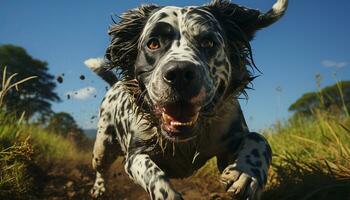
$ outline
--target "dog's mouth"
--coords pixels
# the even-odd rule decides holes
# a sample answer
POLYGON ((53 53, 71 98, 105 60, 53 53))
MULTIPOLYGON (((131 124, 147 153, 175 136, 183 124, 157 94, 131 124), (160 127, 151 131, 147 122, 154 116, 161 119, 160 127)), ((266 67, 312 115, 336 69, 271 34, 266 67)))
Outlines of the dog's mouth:
POLYGON ((162 134, 168 139, 178 142, 182 142, 190 140, 195 137, 194 132, 195 127, 198 120, 199 114, 201 107, 190 103, 183 102, 174 103, 166 104, 161 106, 157 106, 158 112, 161 113, 161 124, 162 134))

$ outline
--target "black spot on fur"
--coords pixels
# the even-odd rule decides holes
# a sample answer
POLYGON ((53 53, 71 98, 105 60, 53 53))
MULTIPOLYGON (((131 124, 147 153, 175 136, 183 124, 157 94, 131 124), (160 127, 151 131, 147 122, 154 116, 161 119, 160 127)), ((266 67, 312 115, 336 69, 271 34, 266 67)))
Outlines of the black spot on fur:
POLYGON ((159 168, 155 167, 154 170, 154 174, 158 174, 161 170, 159 168))
POLYGON ((115 127, 113 125, 109 125, 106 129, 105 134, 110 135, 112 135, 114 138, 116 135, 115 127))
POLYGON ((160 188, 160 190, 159 190, 163 197, 163 199, 167 199, 168 195, 168 194, 167 190, 166 192, 164 188, 160 188))
POLYGON ((262 178, 263 184, 266 184, 267 180, 267 176, 265 171, 263 169, 262 171, 262 178))
POLYGON ((264 151, 263 154, 265 161, 267 164, 268 165, 269 165, 271 161, 270 158, 271 160, 271 156, 270 154, 269 156, 267 151, 264 151))
POLYGON ((104 111, 104 108, 101 108, 100 111, 99 116, 103 116, 102 115, 104 111))
POLYGON ((262 162, 259 160, 258 161, 257 160, 255 164, 257 167, 261 167, 262 166, 262 162))
POLYGON ((111 114, 112 113, 108 112, 104 115, 106 115, 108 121, 112 120, 111 119, 111 114))
MULTIPOLYGON (((125 103, 126 105, 127 101, 123 101, 119 103, 122 104, 120 106, 124 109, 120 109, 119 112, 121 113, 118 113, 122 116, 124 116, 125 111, 127 111, 125 108, 125 103)), ((124 99, 123 97, 122 99, 124 99)))
POLYGON ((126 168, 128 174, 132 177, 133 177, 132 170, 131 172, 131 167, 134 161, 135 157, 136 156, 132 156, 128 159, 127 164, 127 168, 126 166, 127 170, 126 168))
POLYGON ((259 158, 260 156, 260 155, 257 149, 253 149, 251 152, 251 153, 254 157, 259 158))
POLYGON ((161 14, 160 12, 159 19, 157 20, 161 20, 169 16, 167 13, 163 12, 161 14))
POLYGON ((111 103, 111 102, 116 100, 117 98, 117 94, 115 94, 111 97, 110 97, 108 102, 111 103))
POLYGON ((258 183, 261 188, 263 187, 263 182, 261 176, 260 170, 256 168, 251 168, 251 172, 254 174, 255 178, 257 178, 258 183))
POLYGON ((250 159, 246 159, 246 163, 253 167, 257 167, 256 166, 250 159))
POLYGON ((254 163, 251 161, 250 156, 246 156, 246 163, 250 165, 250 166, 257 167, 261 167, 262 165, 262 164, 261 160, 258 160, 254 163))
POLYGON ((258 143, 263 142, 264 142, 264 139, 261 138, 263 137, 257 134, 259 133, 249 133, 247 137, 249 139, 254 141, 258 143))
POLYGON ((154 192, 155 188, 155 186, 156 185, 152 184, 150 190, 151 195, 152 199, 155 199, 155 190, 154 192))
POLYGON ((176 12, 174 10, 173 14, 174 16, 178 16, 176 12))
POLYGON ((149 65, 153 65, 155 62, 155 57, 151 55, 150 55, 146 52, 144 52, 144 54, 146 61, 149 65))
POLYGON ((145 163, 146 168, 148 169, 153 166, 152 165, 152 164, 150 160, 146 160, 145 163))

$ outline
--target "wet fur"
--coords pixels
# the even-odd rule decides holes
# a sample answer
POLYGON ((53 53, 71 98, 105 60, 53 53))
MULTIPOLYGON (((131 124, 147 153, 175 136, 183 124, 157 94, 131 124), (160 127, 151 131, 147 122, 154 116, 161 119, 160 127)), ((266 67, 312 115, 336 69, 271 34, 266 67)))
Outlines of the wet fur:
MULTIPOLYGON (((106 52, 107 61, 101 69, 95 70, 102 78, 107 75, 111 87, 102 102, 99 116, 98 131, 94 148, 93 159, 93 166, 96 171, 96 181, 91 193, 95 197, 102 196, 106 189, 105 177, 107 169, 117 156, 123 155, 125 159, 125 169, 131 179, 144 188, 149 194, 151 199, 182 199, 181 195, 172 186, 167 178, 180 178, 189 176, 203 165, 206 161, 215 156, 218 162, 218 169, 222 172, 221 181, 233 198, 258 199, 267 180, 267 171, 271 161, 271 150, 266 140, 259 133, 249 132, 238 102, 237 97, 244 92, 248 85, 254 78, 252 71, 256 68, 252 58, 252 51, 249 43, 257 30, 271 24, 283 15, 288 2, 284 0, 278 0, 273 9, 264 15, 258 10, 248 9, 226 1, 216 0, 207 5, 193 8, 164 8, 154 5, 147 5, 128 11, 122 15, 119 22, 111 26, 109 33, 111 37, 111 42, 106 52), (192 60, 202 57, 191 56, 188 61, 201 63, 202 67, 206 66, 201 76, 207 76, 204 82, 212 93, 212 97, 208 98, 210 102, 202 109, 194 132, 197 137, 189 141, 183 142, 175 142, 163 137, 159 125, 160 121, 153 104, 158 101, 164 101, 151 95, 160 91, 167 95, 173 95, 171 90, 167 90, 166 85, 155 89, 150 80, 158 78, 159 65, 147 69, 152 76, 141 78, 135 72, 141 66, 147 64, 151 65, 149 60, 140 60, 145 34, 150 26, 162 17, 162 10, 168 15, 177 15, 197 9, 199 14, 204 14, 215 22, 219 22, 219 28, 215 29, 223 36, 224 44, 220 50, 221 54, 229 62, 225 68, 227 76, 216 76, 212 67, 220 67, 214 63, 223 63, 210 60, 192 60), (115 83, 108 72, 115 68, 120 75, 120 81, 115 83), (149 19, 156 14, 160 15, 155 19, 149 19)), ((193 43, 184 43, 184 49, 190 53, 196 52, 193 43)), ((173 56, 172 59, 184 59, 188 53, 173 56)))

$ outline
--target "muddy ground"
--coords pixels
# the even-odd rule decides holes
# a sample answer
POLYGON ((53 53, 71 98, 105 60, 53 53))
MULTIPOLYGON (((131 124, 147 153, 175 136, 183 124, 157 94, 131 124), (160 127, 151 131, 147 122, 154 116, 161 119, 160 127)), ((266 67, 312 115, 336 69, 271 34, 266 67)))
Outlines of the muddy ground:
MULTIPOLYGON (((56 200, 71 199, 83 200, 86 199, 92 199, 89 194, 89 191, 93 185, 94 173, 89 163, 76 165, 78 166, 70 167, 68 162, 66 166, 58 167, 53 167, 47 175, 42 195, 42 199, 56 200)), ((184 179, 173 179, 171 181, 174 186, 183 196, 185 200, 210 199, 228 199, 224 192, 223 188, 219 183, 217 178, 201 178, 194 176, 184 179)), ((108 188, 107 193, 103 199, 124 200, 145 200, 149 199, 147 193, 139 186, 133 183, 125 173, 122 161, 118 160, 113 165, 109 171, 108 188)))

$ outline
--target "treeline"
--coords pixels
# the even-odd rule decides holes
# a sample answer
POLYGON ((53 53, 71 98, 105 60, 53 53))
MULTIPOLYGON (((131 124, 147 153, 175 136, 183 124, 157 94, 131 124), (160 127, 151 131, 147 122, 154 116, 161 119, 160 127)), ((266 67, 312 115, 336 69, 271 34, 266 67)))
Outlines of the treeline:
POLYGON ((10 113, 18 118, 23 118, 27 123, 34 124, 53 133, 66 137, 78 143, 82 147, 90 146, 90 143, 83 131, 77 124, 73 117, 69 113, 61 112, 55 113, 52 109, 51 104, 62 101, 55 91, 56 86, 55 76, 48 72, 48 63, 44 61, 34 58, 28 54, 24 48, 17 46, 8 44, 0 46, 0 71, 5 73, 0 78, 0 90, 2 91, 6 85, 6 80, 3 78, 10 77, 12 82, 17 82, 29 77, 36 77, 8 90, 5 95, 1 107, 1 112, 10 113))
POLYGON ((295 112, 296 114, 300 114, 311 115, 314 111, 319 109, 329 111, 336 112, 339 114, 344 114, 349 116, 350 104, 350 81, 339 81, 332 85, 321 88, 318 91, 305 93, 298 99, 289 107, 289 111, 295 112))

